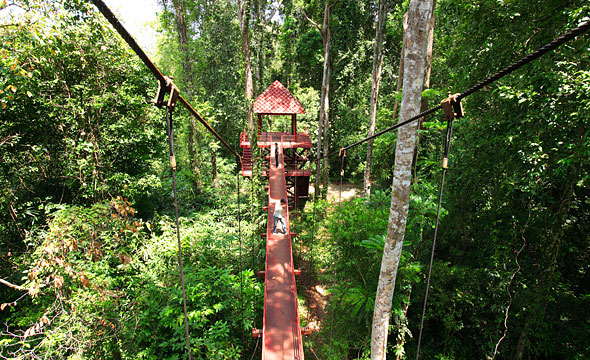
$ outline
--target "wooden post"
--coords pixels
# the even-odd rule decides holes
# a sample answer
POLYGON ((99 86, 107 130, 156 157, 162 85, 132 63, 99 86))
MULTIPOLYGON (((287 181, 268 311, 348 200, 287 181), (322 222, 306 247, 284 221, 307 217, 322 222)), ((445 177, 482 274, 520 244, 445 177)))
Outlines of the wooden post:
POLYGON ((296 114, 292 114, 292 134, 296 137, 297 132, 296 123, 296 114))

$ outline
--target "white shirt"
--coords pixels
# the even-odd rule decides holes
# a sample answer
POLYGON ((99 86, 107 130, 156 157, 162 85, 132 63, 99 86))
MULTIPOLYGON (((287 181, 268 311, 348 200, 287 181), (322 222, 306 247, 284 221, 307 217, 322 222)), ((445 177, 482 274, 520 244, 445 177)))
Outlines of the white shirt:
POLYGON ((277 202, 274 209, 274 217, 284 216, 283 215, 283 207, 282 207, 280 202, 277 202))

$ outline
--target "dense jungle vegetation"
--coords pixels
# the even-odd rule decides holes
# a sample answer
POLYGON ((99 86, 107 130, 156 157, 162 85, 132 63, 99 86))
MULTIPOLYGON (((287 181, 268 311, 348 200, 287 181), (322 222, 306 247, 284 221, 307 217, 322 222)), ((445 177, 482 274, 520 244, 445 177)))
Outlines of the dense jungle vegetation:
MULTIPOLYGON (((173 202, 164 113, 150 104, 158 82, 89 1, 0 0, 0 321, 0 359, 182 359, 186 357, 173 202)), ((420 355, 425 359, 590 359, 590 36, 585 34, 464 100, 467 116, 456 121, 420 355)), ((264 178, 239 179, 234 156, 181 108, 175 114, 181 235, 193 359, 260 359, 260 347, 249 331, 262 326, 264 284, 254 273, 264 268, 265 244, 260 234, 266 228, 264 178)), ((237 5, 245 6, 255 97, 279 79, 308 111, 298 118, 300 128, 316 140, 324 59, 321 33, 311 21, 322 23, 324 1, 161 0, 157 24, 160 34, 155 61, 165 74, 173 76, 183 95, 222 136, 238 149, 238 133, 246 128, 249 99, 245 98, 244 57, 237 5), (178 35, 180 14, 186 24, 184 39, 178 35)), ((331 196, 308 202, 292 225, 299 235, 294 242, 295 265, 304 269, 297 286, 302 325, 313 324, 318 330, 303 341, 306 359, 369 359, 371 322, 388 219, 396 132, 376 138, 373 151, 373 193, 337 203, 331 196)), ((423 93, 430 106, 438 104, 448 92, 458 93, 590 18, 590 3, 584 0, 437 0, 435 10, 434 42, 430 88, 423 93)), ((440 112, 423 121, 413 177, 405 240, 393 302, 387 358, 415 358, 438 200, 443 116, 440 112)), ((329 148, 331 152, 367 136, 377 1, 341 0, 334 3, 329 23, 331 31, 329 148)), ((410 2, 389 0, 383 46, 384 62, 376 122, 378 131, 397 123, 396 102, 403 33, 402 18, 410 2)), ((349 150, 343 181, 362 188, 366 145, 349 150)), ((330 158, 329 179, 334 185, 340 181, 340 159, 330 158)))

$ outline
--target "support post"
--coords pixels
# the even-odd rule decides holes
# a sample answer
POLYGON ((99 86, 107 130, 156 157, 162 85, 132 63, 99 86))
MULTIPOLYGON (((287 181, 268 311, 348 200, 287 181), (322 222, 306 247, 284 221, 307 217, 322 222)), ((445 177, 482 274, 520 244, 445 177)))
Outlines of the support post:
POLYGON ((292 114, 292 134, 296 137, 297 132, 296 121, 296 114, 292 114))

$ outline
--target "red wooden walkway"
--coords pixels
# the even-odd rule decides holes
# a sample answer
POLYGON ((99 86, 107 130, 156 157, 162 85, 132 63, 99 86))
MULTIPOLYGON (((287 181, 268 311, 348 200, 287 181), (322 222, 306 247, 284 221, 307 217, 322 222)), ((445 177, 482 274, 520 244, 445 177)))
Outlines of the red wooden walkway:
MULTIPOLYGON (((278 145, 280 166, 276 167, 274 156, 270 158, 269 195, 265 276, 264 314, 262 360, 291 359, 304 360, 301 334, 301 330, 298 313, 297 296, 290 234, 288 206, 284 206, 284 214, 286 229, 286 234, 272 234, 274 207, 282 198, 287 199, 282 145, 278 145)), ((275 154, 275 142, 270 143, 271 154, 275 154)))

